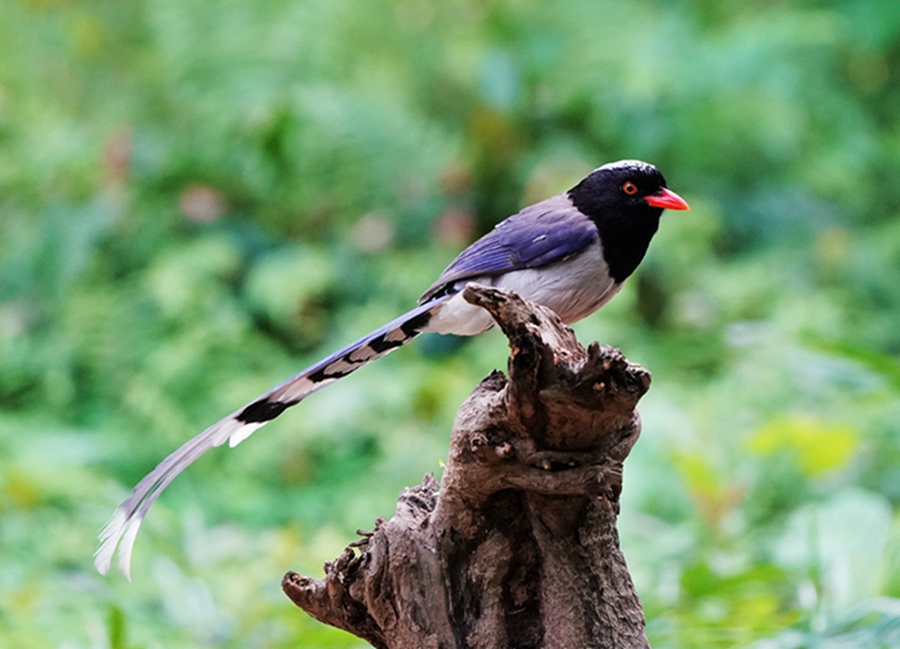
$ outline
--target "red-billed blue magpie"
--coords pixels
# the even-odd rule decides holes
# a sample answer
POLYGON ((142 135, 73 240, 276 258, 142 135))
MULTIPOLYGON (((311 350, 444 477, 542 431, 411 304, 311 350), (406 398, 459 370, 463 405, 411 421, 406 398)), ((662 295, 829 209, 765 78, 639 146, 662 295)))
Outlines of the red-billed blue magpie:
POLYGON ((101 533, 94 564, 101 573, 107 574, 117 545, 121 570, 130 578, 130 559, 136 534, 150 507, 172 480, 206 451, 225 442, 234 447, 254 431, 312 393, 349 374, 426 332, 474 336, 492 327, 488 312, 465 301, 460 292, 469 281, 514 291, 524 298, 551 308, 567 325, 588 316, 609 301, 641 262, 658 227, 663 209, 688 210, 687 202, 667 188, 662 174, 651 164, 627 159, 597 168, 571 190, 527 207, 498 224, 494 229, 465 249, 420 298, 419 306, 310 367, 215 424, 176 450, 140 481, 101 533))

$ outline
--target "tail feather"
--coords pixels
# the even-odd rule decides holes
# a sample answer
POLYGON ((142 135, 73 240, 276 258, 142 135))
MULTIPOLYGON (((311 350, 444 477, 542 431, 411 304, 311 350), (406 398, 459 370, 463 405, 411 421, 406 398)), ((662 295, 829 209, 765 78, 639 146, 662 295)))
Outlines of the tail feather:
POLYGON ((173 479, 210 448, 222 445, 227 440, 232 448, 248 437, 257 429, 312 393, 351 373, 366 364, 406 344, 425 330, 435 310, 452 296, 446 295, 423 304, 306 369, 197 435, 167 457, 136 485, 129 497, 121 504, 100 534, 100 544, 94 556, 95 567, 102 574, 108 574, 117 545, 119 549, 119 564, 123 573, 130 579, 130 560, 134 543, 139 527, 151 506, 173 479))

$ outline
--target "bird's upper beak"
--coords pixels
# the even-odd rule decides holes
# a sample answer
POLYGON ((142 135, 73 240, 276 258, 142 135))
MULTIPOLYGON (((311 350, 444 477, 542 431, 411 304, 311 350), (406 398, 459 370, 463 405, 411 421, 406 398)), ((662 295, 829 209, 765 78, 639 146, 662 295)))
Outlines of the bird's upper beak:
POLYGON ((686 201, 677 194, 666 188, 662 188, 656 193, 645 197, 645 201, 650 205, 656 207, 674 210, 689 210, 690 208, 686 201))

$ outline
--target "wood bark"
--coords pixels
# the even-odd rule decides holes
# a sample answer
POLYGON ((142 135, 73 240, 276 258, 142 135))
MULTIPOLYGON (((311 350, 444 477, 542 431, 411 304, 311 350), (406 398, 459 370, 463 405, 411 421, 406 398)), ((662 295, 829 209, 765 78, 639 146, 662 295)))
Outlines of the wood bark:
POLYGON ((299 607, 322 622, 349 631, 380 649, 613 648, 648 648, 642 610, 620 549, 616 527, 623 462, 640 434, 640 420, 634 406, 650 386, 649 372, 627 361, 618 350, 592 343, 586 350, 552 311, 496 289, 469 285, 464 298, 488 310, 510 341, 509 378, 496 371, 483 380, 459 410, 452 435, 450 454, 441 484, 428 475, 419 486, 403 490, 392 520, 378 519, 373 532, 365 532, 336 560, 325 565, 326 577, 317 580, 290 572, 283 577, 283 590, 299 607))

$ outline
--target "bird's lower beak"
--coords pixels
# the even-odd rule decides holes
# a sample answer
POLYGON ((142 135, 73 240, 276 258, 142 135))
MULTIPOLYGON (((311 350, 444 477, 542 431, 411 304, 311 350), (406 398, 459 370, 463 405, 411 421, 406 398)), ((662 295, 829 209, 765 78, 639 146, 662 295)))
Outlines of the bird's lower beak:
POLYGON ((656 193, 645 197, 645 201, 652 206, 666 209, 677 210, 689 210, 690 208, 686 201, 677 194, 666 188, 662 188, 656 193))

